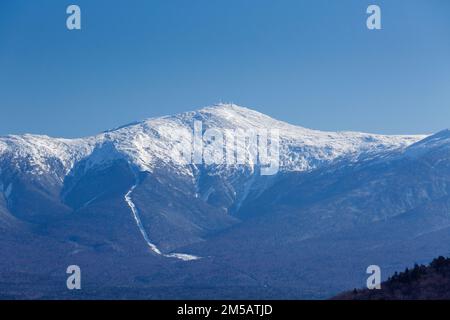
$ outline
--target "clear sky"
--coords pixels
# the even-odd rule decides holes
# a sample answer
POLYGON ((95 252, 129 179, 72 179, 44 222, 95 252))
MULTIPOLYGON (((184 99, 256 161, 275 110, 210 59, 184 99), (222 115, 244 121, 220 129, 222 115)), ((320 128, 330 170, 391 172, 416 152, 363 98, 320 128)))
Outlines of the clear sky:
POLYGON ((90 135, 136 120, 190 110, 220 102, 231 102, 256 109, 279 119, 310 128, 332 130, 355 130, 382 133, 431 133, 450 126, 450 1, 445 0, 208 0, 28 0, 0 0, 0 134, 19 133, 35 133, 69 137, 90 135), (378 4, 382 11, 382 31, 369 31, 366 27, 366 9, 369 4, 378 4), (82 31, 66 30, 66 7, 71 4, 80 5, 82 12, 82 31))

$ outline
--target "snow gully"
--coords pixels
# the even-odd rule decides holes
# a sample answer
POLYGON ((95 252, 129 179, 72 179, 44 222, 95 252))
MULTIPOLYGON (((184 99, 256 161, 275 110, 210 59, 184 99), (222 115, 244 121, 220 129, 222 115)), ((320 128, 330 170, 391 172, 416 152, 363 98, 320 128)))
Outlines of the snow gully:
POLYGON ((157 247, 156 245, 151 242, 146 231, 145 230, 141 221, 138 210, 136 206, 132 200, 131 195, 137 186, 137 183, 131 187, 131 189, 125 194, 124 198, 131 211, 142 236, 151 250, 153 252, 159 255, 169 258, 174 258, 185 261, 190 261, 199 259, 201 258, 193 255, 179 253, 163 254, 157 247))

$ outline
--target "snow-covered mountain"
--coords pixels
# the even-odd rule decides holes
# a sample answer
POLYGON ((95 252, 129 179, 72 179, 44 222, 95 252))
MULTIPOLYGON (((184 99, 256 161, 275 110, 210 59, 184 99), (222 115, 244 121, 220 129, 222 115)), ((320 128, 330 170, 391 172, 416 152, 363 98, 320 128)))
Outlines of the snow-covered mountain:
MULTIPOLYGON (((200 164, 182 164, 180 151, 175 147, 180 143, 180 134, 191 135, 194 129, 195 122, 201 122, 203 132, 212 128, 222 132, 229 130, 256 131, 267 131, 275 129, 279 131, 279 172, 307 172, 337 162, 347 163, 400 152, 408 146, 424 138, 424 136, 390 136, 352 132, 325 132, 303 128, 279 121, 253 110, 229 104, 220 104, 215 106, 171 116, 160 117, 130 124, 89 137, 77 139, 62 139, 45 136, 29 135, 0 137, 0 187, 9 204, 10 210, 21 216, 31 215, 39 217, 39 211, 34 208, 22 208, 25 199, 35 193, 19 189, 22 184, 28 187, 33 184, 44 191, 38 194, 52 202, 56 199, 58 203, 56 211, 61 211, 60 204, 68 205, 77 208, 93 203, 99 196, 97 189, 87 193, 87 197, 80 197, 80 190, 76 192, 77 204, 71 203, 75 186, 89 176, 121 161, 129 166, 133 171, 135 176, 144 173, 169 172, 176 182, 186 181, 182 190, 189 195, 192 191, 194 196, 215 207, 228 212, 237 212, 249 196, 256 197, 273 183, 254 174, 254 168, 251 162, 239 166, 225 164, 210 166, 204 166, 200 164)), ((245 142, 236 142, 236 152, 245 153, 249 147, 245 142)))
MULTIPOLYGON (((253 110, 229 104, 220 104, 215 106, 171 116, 153 118, 128 125, 90 137, 79 139, 61 139, 44 136, 26 134, 21 136, 13 135, 0 138, 0 159, 5 160, 24 173, 40 175, 45 174, 53 174, 62 180, 79 161, 86 160, 90 167, 118 159, 124 159, 139 170, 152 172, 155 167, 179 163, 180 156, 174 146, 179 140, 179 136, 174 136, 175 132, 193 132, 194 121, 202 121, 203 129, 214 128, 220 130, 267 130, 278 129, 280 133, 280 155, 281 169, 285 171, 307 171, 340 158, 356 159, 364 155, 370 155, 401 149, 424 138, 420 135, 410 136, 390 136, 352 132, 326 132, 307 129, 276 120, 253 110)), ((178 166, 179 173, 193 174, 192 169, 178 166)))
MULTIPOLYGON (((85 138, 63 139, 34 135, 15 135, 0 137, 0 256, 7 258, 0 261, 0 289, 15 295, 13 288, 21 281, 21 274, 34 279, 37 269, 38 289, 30 282, 27 290, 49 293, 42 274, 55 276, 51 289, 56 287, 60 280, 54 270, 64 269, 65 264, 84 264, 97 287, 108 281, 111 290, 137 287, 148 290, 143 296, 133 293, 132 297, 158 297, 160 288, 175 287, 204 299, 211 291, 215 297, 239 297, 326 297, 349 287, 359 287, 358 276, 370 264, 384 265, 389 270, 396 270, 416 259, 427 260, 447 250, 442 232, 450 227, 450 136, 448 130, 432 135, 391 136, 354 132, 326 132, 303 128, 279 121, 253 110, 229 104, 221 104, 199 110, 137 122, 85 138), (210 165, 199 163, 183 163, 178 145, 193 142, 181 140, 180 133, 188 135, 197 130, 196 123, 201 122, 202 130, 213 129, 223 132, 276 130, 279 134, 279 171, 273 175, 260 175, 258 163, 210 165), (328 272, 338 273, 331 282, 328 272), (103 266, 107 264, 110 271, 105 273, 103 266), (236 288, 236 282, 247 289, 236 288), (418 240, 427 238, 426 245, 418 240)), ((236 153, 247 151, 248 144, 236 141, 236 153)), ((170 291, 161 296, 172 298, 183 297, 170 291)), ((100 297, 97 289, 87 295, 100 297)))

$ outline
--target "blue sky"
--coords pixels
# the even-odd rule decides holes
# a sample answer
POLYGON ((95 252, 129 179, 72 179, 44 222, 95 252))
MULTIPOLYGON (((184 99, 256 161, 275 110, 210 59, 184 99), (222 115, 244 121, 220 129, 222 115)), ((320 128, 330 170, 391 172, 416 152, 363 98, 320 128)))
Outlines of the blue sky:
POLYGON ((0 9, 0 134, 28 132, 68 137, 89 135, 136 120, 190 110, 220 102, 231 102, 253 108, 285 121, 311 128, 331 130, 354 130, 394 134, 399 133, 429 133, 450 127, 450 0, 403 0, 389 1, 371 0, 225 0, 74 0, 70 1, 57 0, 1 0, 0 9), (366 9, 369 4, 379 4, 382 10, 382 31, 369 31, 366 27, 366 9), (66 7, 71 4, 80 5, 82 12, 82 31, 66 30, 66 7))

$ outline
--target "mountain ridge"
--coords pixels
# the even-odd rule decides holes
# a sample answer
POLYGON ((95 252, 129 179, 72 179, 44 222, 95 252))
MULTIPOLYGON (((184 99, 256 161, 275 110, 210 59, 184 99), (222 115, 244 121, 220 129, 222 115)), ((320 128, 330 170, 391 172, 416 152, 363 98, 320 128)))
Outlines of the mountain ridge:
POLYGON ((43 158, 50 158, 59 160, 67 172, 80 160, 90 156, 104 144, 113 143, 116 150, 140 168, 144 170, 152 170, 152 162, 157 158, 164 161, 177 160, 179 155, 171 153, 172 138, 171 131, 176 129, 188 131, 192 129, 194 120, 203 120, 205 128, 217 126, 218 129, 271 129, 276 128, 281 130, 281 138, 285 147, 282 151, 283 155, 290 152, 289 148, 305 148, 312 153, 311 159, 283 159, 287 167, 291 166, 293 171, 300 171, 314 167, 309 163, 317 158, 326 162, 342 155, 361 152, 376 152, 383 148, 392 149, 405 147, 426 137, 421 135, 382 135, 348 131, 338 132, 328 132, 308 129, 277 120, 253 110, 235 105, 227 105, 221 104, 171 116, 156 117, 133 123, 100 133, 89 137, 72 139, 54 138, 44 135, 11 135, 0 137, 0 158, 8 153, 12 155, 11 160, 18 158, 25 158, 29 160, 31 165, 41 166, 38 171, 50 171, 43 158), (155 147, 145 150, 149 146, 155 147), (323 152, 317 148, 328 151, 323 152))

